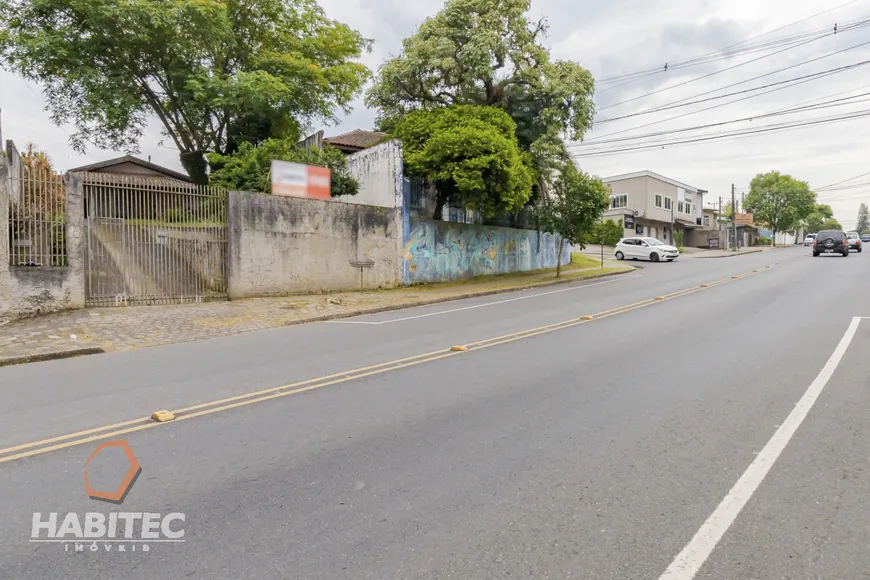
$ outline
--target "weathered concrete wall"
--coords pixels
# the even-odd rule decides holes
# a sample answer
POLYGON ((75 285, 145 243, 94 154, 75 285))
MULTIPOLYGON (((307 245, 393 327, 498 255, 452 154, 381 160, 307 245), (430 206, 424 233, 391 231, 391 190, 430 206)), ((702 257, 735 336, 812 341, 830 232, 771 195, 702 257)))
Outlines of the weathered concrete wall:
POLYGON ((228 291, 231 299, 261 296, 343 290, 359 287, 359 270, 348 263, 352 260, 373 260, 375 265, 364 272, 365 288, 389 288, 402 284, 402 216, 400 208, 388 208, 328 201, 282 197, 244 192, 230 192, 228 203, 228 291))
MULTIPOLYGON (((493 227, 434 221, 412 217, 410 233, 403 252, 407 265, 405 283, 436 282, 478 276, 556 267, 557 261, 559 237, 548 234, 540 233, 540 251, 537 251, 539 234, 533 230, 493 227)), ((571 245, 566 243, 563 250, 562 265, 570 264, 571 245)))
POLYGON ((401 142, 397 140, 391 140, 348 156, 347 160, 351 174, 356 178, 360 185, 358 195, 340 198, 342 202, 392 208, 402 207, 403 193, 403 155, 401 142))
POLYGON ((66 238, 67 267, 9 267, 9 206, 8 167, 0 165, 0 322, 63 310, 84 308, 84 241, 82 195, 82 182, 80 176, 71 176, 68 185, 66 200, 67 207, 66 238))

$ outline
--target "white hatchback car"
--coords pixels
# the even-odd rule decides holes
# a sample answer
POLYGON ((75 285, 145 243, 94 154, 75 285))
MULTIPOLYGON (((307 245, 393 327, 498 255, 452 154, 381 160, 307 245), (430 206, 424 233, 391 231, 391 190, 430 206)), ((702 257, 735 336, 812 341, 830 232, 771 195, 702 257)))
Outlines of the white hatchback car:
POLYGON ((679 252, 677 248, 663 243, 656 239, 647 237, 634 237, 630 238, 623 238, 616 244, 614 256, 619 260, 628 259, 644 259, 658 262, 663 260, 672 261, 679 257, 679 252))
POLYGON ((812 246, 814 241, 816 237, 816 234, 812 233, 814 234, 808 234, 805 239, 803 245, 806 246, 812 246))

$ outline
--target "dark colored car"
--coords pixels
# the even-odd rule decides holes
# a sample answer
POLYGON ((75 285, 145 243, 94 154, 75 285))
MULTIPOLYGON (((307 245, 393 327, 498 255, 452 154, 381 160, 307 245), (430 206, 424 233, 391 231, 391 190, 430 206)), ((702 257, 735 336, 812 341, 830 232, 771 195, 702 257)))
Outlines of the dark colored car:
POLYGON ((850 250, 855 250, 860 253, 862 250, 862 243, 858 232, 847 232, 846 234, 850 250))
POLYGON ((816 257, 823 253, 836 253, 840 254, 844 257, 848 257, 850 252, 849 243, 846 235, 843 231, 835 230, 825 230, 818 233, 813 243, 813 256, 816 257))

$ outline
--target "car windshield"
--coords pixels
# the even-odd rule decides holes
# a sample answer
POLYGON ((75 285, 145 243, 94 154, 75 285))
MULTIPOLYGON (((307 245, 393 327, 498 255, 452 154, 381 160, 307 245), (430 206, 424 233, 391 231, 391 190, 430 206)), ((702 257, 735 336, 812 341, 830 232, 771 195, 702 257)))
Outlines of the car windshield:
POLYGON ((664 245, 663 243, 656 239, 648 238, 644 238, 645 243, 646 242, 651 246, 657 246, 664 245))

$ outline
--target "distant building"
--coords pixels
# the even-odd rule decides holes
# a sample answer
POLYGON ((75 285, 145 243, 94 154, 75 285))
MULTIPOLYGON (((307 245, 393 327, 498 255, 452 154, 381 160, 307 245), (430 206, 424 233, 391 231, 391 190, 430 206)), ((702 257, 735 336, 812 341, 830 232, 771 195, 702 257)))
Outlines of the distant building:
POLYGON ((125 156, 75 168, 69 170, 70 173, 78 173, 82 172, 99 173, 121 174, 172 179, 192 183, 192 179, 187 175, 126 154, 125 156))
POLYGON ((603 182, 611 186, 611 201, 609 209, 605 213, 605 218, 623 221, 625 237, 639 235, 658 239, 669 244, 674 243, 673 231, 683 231, 686 235, 683 243, 688 245, 691 231, 703 227, 703 196, 706 191, 655 173, 651 171, 646 170, 604 178, 603 182))
POLYGON ((326 143, 340 150, 346 154, 351 154, 363 150, 376 144, 388 136, 386 133, 374 131, 355 129, 356 130, 336 136, 323 139, 323 143, 326 143))

